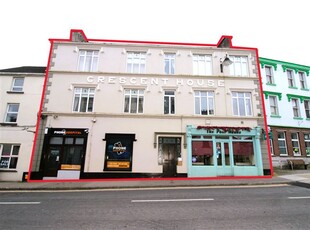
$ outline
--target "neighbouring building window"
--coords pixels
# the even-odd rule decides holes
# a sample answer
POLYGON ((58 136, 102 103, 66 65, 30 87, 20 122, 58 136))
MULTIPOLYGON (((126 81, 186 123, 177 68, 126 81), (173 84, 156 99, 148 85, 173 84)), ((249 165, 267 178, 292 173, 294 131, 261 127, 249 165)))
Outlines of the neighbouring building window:
POLYGON ((8 105, 7 103, 7 108, 5 118, 5 122, 10 123, 16 123, 17 121, 18 114, 19 108, 19 104, 17 103, 9 103, 8 105))
POLYGON ((74 96, 73 111, 76 112, 92 112, 93 110, 94 96, 95 92, 95 88, 75 88, 74 91, 74 96))
POLYGON ((202 115, 214 115, 214 92, 212 91, 195 91, 195 114, 202 115))
POLYGON ((175 91, 168 90, 164 92, 164 114, 175 114, 175 91))
POLYGON ((307 84, 305 74, 304 72, 298 72, 300 83, 301 90, 302 89, 307 89, 307 84))
POLYGON ((238 116, 252 116, 252 106, 251 97, 251 93, 247 92, 232 92, 233 115, 238 116))
POLYGON ((13 78, 12 86, 11 91, 16 92, 23 92, 24 80, 24 78, 23 77, 19 77, 17 78, 13 78))
POLYGON ((145 73, 146 65, 146 53, 144 52, 127 52, 127 72, 130 73, 145 73))
POLYGON ((298 133, 291 133, 291 139, 292 143, 293 151, 294 156, 299 156, 301 155, 300 151, 299 140, 298 133))
POLYGON ((212 140, 210 141, 193 141, 192 144, 192 164, 193 166, 206 165, 214 165, 214 161, 213 144, 212 140))
POLYGON ((269 139, 270 147, 271 156, 272 155, 274 155, 273 140, 271 139, 269 139))
POLYGON ((309 156, 310 156, 310 133, 306 133, 308 134, 304 134, 304 138, 306 150, 306 155, 309 156))
POLYGON ((269 98, 270 107, 270 111, 271 115, 277 116, 279 115, 278 108, 277 96, 274 96, 270 95, 269 98))
POLYGON ((165 64, 164 71, 165 69, 165 74, 175 74, 175 54, 165 54, 165 64))
POLYGON ((306 118, 310 118, 310 100, 304 100, 304 106, 305 110, 306 118))
POLYGON ((229 56, 230 59, 233 63, 229 66, 230 68, 230 75, 237 76, 247 76, 249 75, 248 68, 248 58, 244 56, 229 56))
POLYGON ((125 95, 124 112, 127 113, 143 113, 144 92, 144 90, 134 89, 133 89, 126 89, 125 91, 125 95))
POLYGON ((193 74, 196 75, 212 75, 212 60, 211 55, 193 55, 193 74))
POLYGON ((288 85, 290 87, 295 87, 295 85, 294 74, 292 70, 287 70, 288 85))
POLYGON ((300 114, 299 103, 298 99, 292 98, 291 100, 293 112, 293 116, 296 117, 300 117, 300 114))
POLYGON ((280 155, 286 156, 287 155, 287 151, 286 140, 285 132, 278 132, 278 142, 280 155))
POLYGON ((266 80, 267 84, 274 84, 274 79, 273 74, 272 67, 268 66, 265 66, 266 80))
POLYGON ((0 161, 0 169, 16 169, 17 165, 18 157, 20 146, 21 145, 9 144, 0 144, 0 152, 1 156, 0 161))
POLYGON ((98 70, 98 59, 99 51, 89 50, 80 50, 79 55, 79 65, 78 70, 81 71, 90 72, 94 72, 98 70))

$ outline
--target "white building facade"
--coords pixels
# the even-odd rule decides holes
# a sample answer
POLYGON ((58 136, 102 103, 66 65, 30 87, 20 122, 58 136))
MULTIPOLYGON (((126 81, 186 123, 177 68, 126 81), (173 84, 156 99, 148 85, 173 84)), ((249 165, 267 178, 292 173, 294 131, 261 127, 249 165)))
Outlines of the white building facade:
POLYGON ((39 111, 39 107, 42 94, 43 83, 45 74, 45 67, 27 67, 22 67, 0 70, 0 84, 1 88, 0 93, 0 174, 0 181, 20 181, 25 178, 24 175, 28 172, 29 168, 30 160, 34 138, 35 129, 37 121, 37 115, 39 111))
POLYGON ((81 30, 71 30, 70 39, 52 39, 50 56, 45 83, 43 99, 32 156, 30 180, 68 180, 114 178, 183 177, 258 176, 270 175, 272 171, 266 142, 261 135, 262 129, 267 127, 264 117, 263 98, 260 82, 257 52, 256 48, 234 48, 231 43, 232 37, 223 36, 216 45, 198 44, 160 43, 88 39, 81 30))
POLYGON ((310 163, 310 83, 309 79, 310 67, 293 63, 264 58, 260 58, 260 62, 262 75, 262 82, 264 91, 267 120, 269 128, 271 152, 274 166, 280 166, 287 165, 287 160, 292 159, 303 159, 305 163, 310 163))

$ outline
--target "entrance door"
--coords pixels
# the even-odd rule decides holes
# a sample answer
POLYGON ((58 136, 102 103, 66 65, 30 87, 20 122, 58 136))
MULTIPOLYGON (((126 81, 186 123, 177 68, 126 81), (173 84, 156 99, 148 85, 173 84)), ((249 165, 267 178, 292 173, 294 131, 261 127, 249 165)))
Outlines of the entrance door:
POLYGON ((176 176, 176 165, 177 161, 176 156, 177 158, 176 149, 177 151, 176 144, 167 143, 163 143, 162 149, 163 153, 163 176, 166 177, 172 177, 176 176))
POLYGON ((46 156, 45 163, 44 172, 44 176, 53 177, 57 177, 57 173, 60 167, 60 160, 61 150, 61 146, 51 146, 48 148, 48 152, 46 156))
POLYGON ((227 141, 217 141, 216 144, 217 163, 217 175, 220 176, 228 176, 232 175, 232 165, 230 151, 229 146, 229 142, 227 141))

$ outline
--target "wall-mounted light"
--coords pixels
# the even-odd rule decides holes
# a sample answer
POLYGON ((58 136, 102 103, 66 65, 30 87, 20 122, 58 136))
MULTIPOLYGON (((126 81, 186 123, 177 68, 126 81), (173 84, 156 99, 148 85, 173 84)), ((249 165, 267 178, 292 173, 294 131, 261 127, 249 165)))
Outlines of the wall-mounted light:
POLYGON ((224 59, 224 61, 221 57, 220 62, 221 73, 223 73, 223 66, 227 66, 233 63, 229 58, 227 52, 226 55, 224 59))

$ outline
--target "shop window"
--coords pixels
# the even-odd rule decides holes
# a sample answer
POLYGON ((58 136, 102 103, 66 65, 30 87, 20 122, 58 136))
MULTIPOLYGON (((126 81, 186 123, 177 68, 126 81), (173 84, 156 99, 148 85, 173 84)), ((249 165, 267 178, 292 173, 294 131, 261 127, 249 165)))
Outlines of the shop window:
POLYGON ((98 56, 99 52, 98 51, 86 50, 80 50, 79 55, 79 61, 78 70, 81 71, 89 72, 93 72, 97 71, 98 67, 98 56))
POLYGON ((16 169, 17 165, 19 151, 20 147, 19 145, 9 144, 0 144, 0 152, 1 156, 0 161, 0 169, 16 169))
POLYGON ((294 156, 299 156, 301 155, 300 150, 299 141, 299 137, 298 133, 291 133, 291 139, 292 143, 293 151, 294 156))
POLYGON ((174 74, 175 72, 175 54, 165 54, 165 74, 174 74))
POLYGON ((211 75, 212 73, 212 60, 211 55, 193 55, 193 74, 196 75, 211 75))
POLYGON ((105 163, 104 170, 109 171, 131 171, 132 169, 132 165, 133 145, 133 141, 135 141, 135 134, 106 134, 105 140, 106 142, 105 159, 105 163))
POLYGON ((214 161, 213 156, 214 158, 213 149, 213 142, 211 141, 193 141, 192 144, 192 164, 193 166, 202 165, 214 165, 214 161))
POLYGON ((280 156, 287 156, 287 152, 286 139, 285 132, 283 132, 279 131, 278 134, 278 141, 280 156))
POLYGON ((233 142, 233 151, 234 161, 234 165, 239 166, 254 166, 255 164, 254 155, 254 151, 253 142, 233 142))

